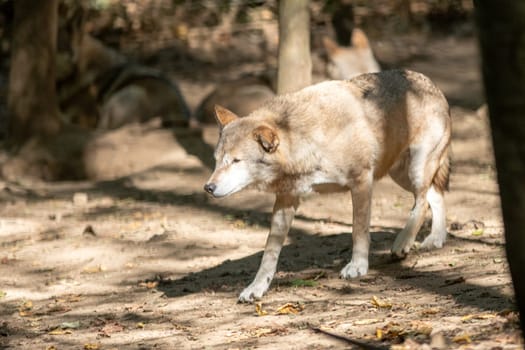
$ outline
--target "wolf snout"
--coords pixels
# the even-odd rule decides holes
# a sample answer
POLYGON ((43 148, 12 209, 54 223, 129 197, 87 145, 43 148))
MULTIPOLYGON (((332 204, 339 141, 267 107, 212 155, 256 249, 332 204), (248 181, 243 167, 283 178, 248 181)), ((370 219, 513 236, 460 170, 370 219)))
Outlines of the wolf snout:
POLYGON ((217 187, 215 183, 208 183, 204 185, 204 190, 208 193, 212 195, 213 195, 217 187))

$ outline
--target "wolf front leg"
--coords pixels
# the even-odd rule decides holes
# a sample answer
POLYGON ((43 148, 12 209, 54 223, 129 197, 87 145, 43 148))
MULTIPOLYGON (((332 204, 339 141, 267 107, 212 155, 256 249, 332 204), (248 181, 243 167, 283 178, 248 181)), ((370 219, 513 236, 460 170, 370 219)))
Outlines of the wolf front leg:
POLYGON ((267 240, 264 252, 260 266, 255 278, 251 284, 239 295, 239 302, 252 302, 262 297, 269 287, 275 273, 280 252, 291 225, 294 215, 299 203, 298 197, 286 194, 278 194, 274 205, 270 231, 267 240))
POLYGON ((366 275, 368 271, 368 260, 370 240, 369 230, 372 190, 373 178, 371 173, 361 175, 359 179, 356 179, 351 189, 352 196, 353 216, 352 242, 353 242, 351 262, 346 265, 340 273, 341 277, 346 279, 366 275))

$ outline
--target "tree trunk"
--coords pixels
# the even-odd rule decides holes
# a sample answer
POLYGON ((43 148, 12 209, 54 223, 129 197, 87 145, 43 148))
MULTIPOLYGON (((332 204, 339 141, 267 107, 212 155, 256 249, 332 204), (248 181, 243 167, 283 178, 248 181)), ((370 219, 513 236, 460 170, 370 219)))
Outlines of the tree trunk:
POLYGON ((278 83, 277 90, 278 94, 282 94, 299 90, 311 84, 311 72, 312 66, 310 52, 310 36, 309 0, 281 0, 279 6, 279 46, 278 69, 278 83))
POLYGON ((60 126, 55 85, 55 59, 57 35, 57 22, 58 0, 35 1, 31 0, 15 0, 14 5, 14 14, 12 51, 10 63, 9 88, 7 101, 10 118, 8 128, 8 137, 11 144, 20 145, 33 136, 49 136, 58 132, 60 126))
POLYGON ((520 312, 521 326, 525 333, 525 141, 525 2, 512 0, 490 1, 475 1, 476 13, 482 59, 482 70, 490 116, 502 206, 506 243, 506 251, 515 290, 517 304, 520 312))

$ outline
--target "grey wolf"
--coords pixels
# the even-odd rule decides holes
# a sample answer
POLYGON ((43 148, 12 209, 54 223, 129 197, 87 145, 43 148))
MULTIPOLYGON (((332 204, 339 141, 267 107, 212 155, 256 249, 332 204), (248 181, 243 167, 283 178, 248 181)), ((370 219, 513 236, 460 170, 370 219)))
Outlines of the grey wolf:
POLYGON ((270 87, 270 82, 263 77, 244 77, 239 79, 221 83, 211 92, 205 97, 196 110, 194 115, 194 119, 202 123, 215 123, 215 112, 214 107, 218 104, 225 107, 239 115, 246 115, 258 108, 267 100, 276 95, 270 87))
POLYGON ((366 35, 360 28, 354 28, 352 32, 351 41, 348 46, 343 46, 339 45, 334 41, 328 37, 323 37, 323 45, 328 56, 327 73, 331 79, 350 79, 360 74, 367 73, 378 72, 381 70, 379 65, 375 58, 366 35))
POLYGON ((441 248, 446 238, 445 206, 443 195, 448 186, 449 170, 448 150, 450 142, 451 122, 448 103, 440 90, 424 75, 410 71, 396 70, 361 75, 348 81, 329 81, 310 86, 297 92, 278 96, 265 103, 262 107, 243 118, 220 106, 216 106, 216 116, 220 129, 220 136, 215 151, 216 167, 203 189, 216 198, 230 195, 250 186, 276 194, 270 230, 261 264, 254 280, 240 295, 240 302, 251 302, 262 297, 269 287, 275 272, 279 255, 301 197, 316 192, 350 191, 353 204, 352 259, 340 272, 342 278, 351 278, 364 275, 368 272, 370 205, 374 181, 389 174, 396 183, 414 195, 415 203, 405 227, 397 236, 392 247, 392 253, 401 257, 405 256, 413 246, 429 204, 432 212, 432 229, 420 246, 424 248, 441 248))
POLYGON ((79 30, 74 32, 71 40, 72 50, 71 63, 74 67, 73 73, 58 83, 60 106, 66 120, 89 128, 114 129, 133 122, 144 122, 159 116, 165 126, 187 126, 190 118, 190 111, 177 85, 165 76, 158 70, 131 62, 120 53, 105 45, 97 39, 79 30))

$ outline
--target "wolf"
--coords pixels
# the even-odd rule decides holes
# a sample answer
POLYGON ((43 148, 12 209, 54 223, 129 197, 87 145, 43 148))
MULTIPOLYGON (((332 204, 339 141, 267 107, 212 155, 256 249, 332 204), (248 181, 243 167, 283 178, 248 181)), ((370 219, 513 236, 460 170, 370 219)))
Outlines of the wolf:
POLYGON ((87 128, 114 129, 133 122, 144 122, 160 116, 163 126, 172 127, 189 126, 191 114, 188 106, 177 84, 158 70, 142 65, 131 62, 119 52, 107 46, 99 40, 80 30, 76 30, 72 36, 71 42, 72 50, 71 64, 73 72, 58 82, 60 106, 66 120, 87 128))
POLYGON ((228 196, 250 186, 276 194, 270 230, 260 267, 253 281, 239 296, 239 302, 253 302, 266 292, 276 271, 278 257, 301 198, 312 193, 350 191, 353 205, 352 259, 340 272, 341 278, 353 278, 367 274, 370 238, 369 233, 371 198, 374 181, 389 174, 396 183, 414 195, 415 202, 405 227, 397 236, 392 247, 392 254, 403 258, 413 246, 429 204, 432 212, 432 230, 420 246, 424 248, 441 248, 447 238, 444 193, 448 189, 451 122, 448 103, 442 92, 423 74, 405 70, 394 70, 365 74, 346 81, 328 81, 307 87, 297 92, 278 96, 268 101, 260 108, 243 118, 220 106, 216 106, 216 118, 221 132, 215 152, 216 165, 214 171, 204 187, 205 191, 217 198, 228 196))
POLYGON ((360 74, 367 73, 379 72, 381 69, 376 59, 370 46, 369 41, 365 33, 360 28, 354 28, 351 37, 350 46, 341 46, 327 36, 323 37, 322 42, 328 58, 327 71, 327 75, 332 79, 350 79, 360 74))
POLYGON ((240 115, 246 115, 259 107, 268 99, 276 95, 270 87, 271 83, 266 77, 248 76, 242 78, 221 83, 211 92, 204 98, 195 111, 193 119, 201 123, 208 124, 212 123, 215 124, 215 115, 214 108, 217 103, 240 115))

